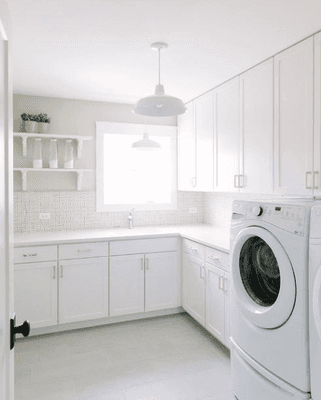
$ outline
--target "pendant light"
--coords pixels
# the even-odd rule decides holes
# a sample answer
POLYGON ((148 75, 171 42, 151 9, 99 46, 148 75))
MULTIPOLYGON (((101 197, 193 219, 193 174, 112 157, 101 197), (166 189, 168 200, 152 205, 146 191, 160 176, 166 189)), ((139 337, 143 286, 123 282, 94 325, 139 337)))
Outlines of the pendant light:
POLYGON ((149 138, 146 128, 146 119, 145 122, 145 131, 142 139, 137 141, 133 143, 131 147, 138 150, 142 150, 147 151, 151 150, 160 149, 161 147, 161 145, 157 142, 149 138))
POLYGON ((143 98, 138 101, 134 107, 134 113, 141 115, 148 116, 159 117, 174 116, 182 114, 187 110, 182 100, 178 98, 165 94, 164 87, 160 82, 160 53, 161 49, 167 48, 168 44, 161 42, 157 42, 152 44, 151 45, 151 49, 158 50, 159 60, 159 81, 156 86, 154 95, 143 98))

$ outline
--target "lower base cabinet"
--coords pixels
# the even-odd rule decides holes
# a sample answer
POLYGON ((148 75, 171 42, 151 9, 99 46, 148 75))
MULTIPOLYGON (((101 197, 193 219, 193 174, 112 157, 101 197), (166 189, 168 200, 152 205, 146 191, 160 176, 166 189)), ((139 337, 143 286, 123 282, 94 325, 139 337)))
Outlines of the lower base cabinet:
POLYGON ((93 258, 72 260, 65 260, 59 263, 59 324, 68 323, 108 317, 108 257, 93 258))
POLYGON ((17 317, 17 325, 22 324, 24 320, 29 320, 32 328, 38 328, 56 325, 57 323, 57 260, 52 262, 24 263, 15 265, 14 272, 14 293, 15 297, 14 304, 17 317))

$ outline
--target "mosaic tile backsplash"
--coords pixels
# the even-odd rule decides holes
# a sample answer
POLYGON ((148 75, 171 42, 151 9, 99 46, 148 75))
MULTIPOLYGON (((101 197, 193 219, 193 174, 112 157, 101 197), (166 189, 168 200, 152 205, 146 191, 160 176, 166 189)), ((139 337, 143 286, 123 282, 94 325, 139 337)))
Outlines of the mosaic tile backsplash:
MULTIPOLYGON (((62 192, 14 192, 14 229, 16 233, 50 231, 104 228, 126 227, 128 212, 96 212, 96 191, 85 191, 81 192, 71 191, 64 191, 62 192), (39 213, 50 213, 50 220, 40 220, 39 213)), ((177 210, 151 211, 134 211, 134 226, 174 225, 185 224, 194 224, 203 222, 203 193, 178 192, 178 206, 177 210), (197 207, 198 212, 194 214, 188 212, 190 207, 197 207)))

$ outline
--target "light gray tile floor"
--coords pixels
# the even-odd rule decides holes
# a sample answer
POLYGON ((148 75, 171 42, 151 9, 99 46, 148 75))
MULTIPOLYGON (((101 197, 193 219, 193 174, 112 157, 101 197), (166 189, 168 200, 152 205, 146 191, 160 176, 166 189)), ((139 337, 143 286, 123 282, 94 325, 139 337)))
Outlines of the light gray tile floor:
POLYGON ((187 314, 170 316, 129 322, 49 335, 35 337, 17 341, 15 349, 15 400, 169 400, 232 400, 230 376, 230 358, 227 350, 187 314))

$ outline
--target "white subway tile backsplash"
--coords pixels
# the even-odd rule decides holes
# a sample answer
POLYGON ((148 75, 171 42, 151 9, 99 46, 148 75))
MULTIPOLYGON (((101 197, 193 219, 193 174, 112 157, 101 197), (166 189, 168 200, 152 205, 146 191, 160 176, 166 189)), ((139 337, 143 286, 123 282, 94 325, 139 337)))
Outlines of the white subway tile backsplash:
MULTIPOLYGON (((67 230, 124 227, 126 226, 128 212, 96 212, 96 192, 92 191, 72 192, 74 191, 50 192, 19 192, 14 192, 14 229, 16 233, 33 232, 57 230, 67 230), (39 220, 39 213, 50 213, 50 220, 39 220)), ((135 211, 134 218, 134 225, 139 226, 166 225, 191 224, 203 223, 203 193, 178 192, 178 206, 177 210, 164 211, 135 211), (197 207, 199 213, 195 214, 189 213, 189 207, 197 207)))

